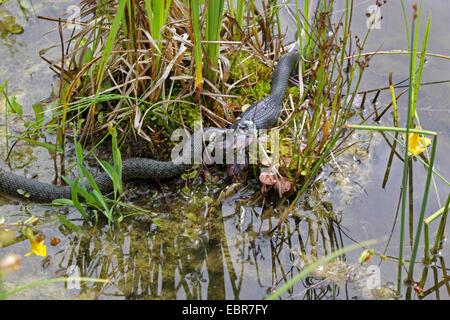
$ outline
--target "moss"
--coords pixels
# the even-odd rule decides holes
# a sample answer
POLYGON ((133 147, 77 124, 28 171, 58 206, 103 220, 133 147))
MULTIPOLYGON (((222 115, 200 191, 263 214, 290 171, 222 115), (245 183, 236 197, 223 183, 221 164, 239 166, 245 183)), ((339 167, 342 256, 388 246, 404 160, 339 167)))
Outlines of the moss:
POLYGON ((248 55, 247 53, 239 53, 236 59, 232 62, 229 83, 234 83, 247 76, 250 75, 247 79, 238 84, 238 86, 231 91, 231 94, 239 97, 232 100, 230 102, 241 106, 253 103, 265 97, 270 94, 270 88, 271 84, 270 82, 272 71, 272 69, 266 66, 257 59, 251 58, 247 59, 248 55))
POLYGON ((153 128, 154 126, 166 129, 170 132, 180 127, 180 123, 184 122, 185 125, 190 128, 193 128, 195 122, 200 120, 198 106, 187 103, 183 103, 179 104, 171 105, 166 115, 164 116, 159 113, 149 113, 146 120, 153 128))
POLYGON ((300 94, 300 90, 298 86, 293 86, 289 88, 288 89, 288 94, 293 96, 294 97, 298 98, 300 94))

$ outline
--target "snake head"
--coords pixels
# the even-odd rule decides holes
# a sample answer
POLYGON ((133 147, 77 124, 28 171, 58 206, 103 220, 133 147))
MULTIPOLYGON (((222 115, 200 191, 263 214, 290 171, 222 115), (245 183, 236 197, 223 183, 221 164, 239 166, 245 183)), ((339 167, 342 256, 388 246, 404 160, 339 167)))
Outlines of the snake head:
POLYGON ((239 121, 237 126, 236 131, 241 132, 245 132, 249 130, 255 130, 257 129, 255 124, 254 122, 250 120, 243 119, 239 121))

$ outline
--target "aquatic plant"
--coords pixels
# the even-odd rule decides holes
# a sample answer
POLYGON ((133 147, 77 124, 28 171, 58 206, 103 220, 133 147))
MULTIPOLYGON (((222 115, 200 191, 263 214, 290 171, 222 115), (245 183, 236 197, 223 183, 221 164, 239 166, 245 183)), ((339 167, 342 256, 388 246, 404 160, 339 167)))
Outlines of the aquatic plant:
MULTIPOLYGON (((110 128, 110 133, 112 140, 113 166, 108 162, 96 158, 102 169, 107 173, 113 184, 113 195, 106 195, 102 193, 92 175, 83 163, 84 156, 81 144, 75 138, 78 174, 78 177, 73 181, 64 176, 62 177, 67 184, 71 186, 72 190, 72 199, 57 199, 53 201, 53 205, 73 206, 79 211, 86 220, 91 220, 92 216, 91 217, 85 207, 89 207, 89 212, 92 212, 98 221, 97 212, 101 212, 107 219, 109 224, 116 221, 119 225, 124 218, 123 214, 116 218, 112 215, 117 207, 125 207, 129 209, 131 215, 137 212, 141 213, 145 213, 146 211, 135 206, 132 208, 125 203, 119 201, 123 191, 122 178, 122 160, 117 141, 117 132, 115 128, 110 128)), ((60 221, 73 230, 78 228, 69 222, 64 216, 60 216, 60 221)))
MULTIPOLYGON (((430 254, 438 252, 439 248, 442 244, 443 232, 446 221, 449 204, 450 192, 447 198, 446 205, 428 218, 424 219, 432 180, 434 173, 448 185, 450 184, 433 169, 437 146, 438 137, 436 132, 421 129, 420 122, 416 111, 421 77, 424 65, 431 18, 431 13, 428 18, 423 39, 419 65, 416 69, 418 37, 422 2, 413 5, 413 13, 411 33, 411 39, 408 43, 409 47, 409 91, 405 128, 399 128, 399 123, 394 90, 391 84, 392 102, 394 109, 394 127, 390 127, 362 125, 345 125, 346 128, 380 131, 386 134, 390 131, 403 132, 404 144, 395 138, 390 136, 404 148, 402 185, 401 190, 401 210, 400 235, 398 261, 397 294, 401 296, 403 280, 402 272, 405 267, 404 251, 405 247, 404 241, 406 209, 408 189, 412 182, 412 165, 411 158, 419 159, 427 169, 427 174, 423 192, 420 212, 417 224, 407 271, 408 285, 406 297, 411 298, 412 288, 422 297, 422 288, 426 278, 426 272, 420 282, 414 279, 414 266, 416 262, 420 240, 422 235, 422 228, 424 228, 424 260, 427 265, 432 261, 430 254), (433 249, 430 249, 428 224, 439 217, 441 218, 433 249), (417 156, 427 150, 427 146, 432 143, 431 154, 425 162, 417 156), (420 135, 432 136, 431 140, 420 135), (414 130, 415 120, 419 124, 414 130)), ((407 32, 409 36, 407 20, 402 0, 402 4, 407 32)), ((392 144, 394 152, 396 144, 392 144)))

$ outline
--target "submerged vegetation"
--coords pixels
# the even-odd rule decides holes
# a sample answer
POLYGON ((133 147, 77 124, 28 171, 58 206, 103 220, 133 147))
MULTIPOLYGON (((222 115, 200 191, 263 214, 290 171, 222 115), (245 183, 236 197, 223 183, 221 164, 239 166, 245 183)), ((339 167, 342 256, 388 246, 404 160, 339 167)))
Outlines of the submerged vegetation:
MULTIPOLYGON (((8 150, 13 146, 7 140, 15 138, 48 149, 55 157, 55 180, 72 186, 72 199, 59 199, 52 204, 75 207, 86 221, 98 223, 104 215, 111 233, 123 224, 135 229, 133 221, 124 221, 124 217, 147 218, 151 224, 162 227, 167 216, 159 217, 151 208, 127 203, 122 182, 122 157, 135 156, 166 159, 173 144, 168 137, 178 126, 193 132, 196 121, 202 121, 202 127, 227 127, 250 104, 268 95, 273 68, 280 57, 293 48, 301 53, 296 75, 292 76, 280 119, 271 133, 279 138, 277 146, 271 139, 266 161, 250 168, 252 183, 258 182, 262 187, 247 200, 274 203, 283 202, 277 207, 276 224, 269 223, 265 234, 271 236, 300 235, 299 223, 305 222, 311 232, 313 222, 294 213, 299 206, 308 207, 311 195, 319 189, 318 175, 327 165, 339 167, 335 159, 354 146, 349 137, 357 130, 377 131, 394 139, 389 162, 396 154, 404 163, 401 187, 400 243, 398 257, 388 257, 383 253, 366 250, 359 262, 359 267, 374 255, 398 262, 397 290, 386 297, 401 297, 405 269, 408 277, 407 297, 423 288, 427 277, 425 271, 419 281, 414 275, 423 230, 424 260, 427 265, 436 262, 443 244, 450 197, 438 212, 426 217, 428 195, 435 176, 448 183, 433 167, 437 145, 437 133, 422 129, 416 110, 421 77, 424 66, 431 18, 427 22, 420 54, 418 50, 421 5, 415 8, 410 31, 404 9, 410 56, 408 112, 402 114, 391 77, 389 89, 392 93, 393 127, 382 126, 370 119, 375 113, 378 121, 387 110, 362 113, 367 93, 359 90, 363 74, 376 52, 366 53, 364 49, 370 30, 361 38, 353 34, 351 29, 353 1, 346 1, 345 15, 333 15, 334 0, 314 1, 291 1, 290 15, 297 26, 297 34, 283 34, 278 12, 287 6, 274 0, 262 0, 259 7, 254 1, 144 0, 82 0, 79 19, 68 19, 69 11, 57 18, 39 17, 57 22, 61 41, 61 56, 56 62, 46 57, 47 49, 40 54, 60 78, 59 89, 52 103, 52 120, 44 122, 43 105, 33 106, 36 120, 27 122, 27 131, 20 136, 8 136, 6 140, 8 150), (420 215, 416 220, 415 232, 410 258, 406 259, 405 231, 408 190, 411 186, 413 158, 419 160, 427 170, 420 215), (99 167, 106 172, 114 183, 113 195, 102 195, 84 161, 88 155, 99 155, 98 150, 109 150, 110 139, 112 163, 96 158, 99 167), (74 144, 76 164, 67 169, 67 144, 74 144), (55 145, 39 141, 43 131, 57 135, 55 145), (437 219, 440 223, 435 235, 430 235, 429 224, 437 219), (78 170, 77 178, 69 180, 69 172, 75 166, 78 170), (403 159, 398 153, 397 145, 404 149, 403 159), (296 230, 291 230, 290 219, 294 221, 296 230), (427 149, 431 144, 431 156, 427 149)), ((356 248, 367 248, 374 240, 345 248, 333 228, 338 222, 334 211, 323 201, 311 207, 322 207, 316 234, 307 233, 313 244, 326 243, 324 257, 320 258, 315 248, 303 269, 289 281, 283 271, 284 285, 268 289, 271 300, 291 293, 291 287, 322 265, 334 261, 345 262, 345 253, 356 248)), ((174 220, 184 220, 172 228, 188 240, 171 238, 178 248, 181 241, 200 242, 206 229, 210 229, 209 245, 216 240, 213 235, 225 233, 224 228, 209 222, 224 219, 216 210, 230 191, 226 189, 218 196, 193 197, 192 212, 180 209, 174 220)), ((206 166, 196 166, 183 175, 182 197, 192 197, 191 187, 199 176, 216 192, 217 186, 206 166)), ((31 253, 45 256, 43 242, 36 240, 29 222, 17 226, 31 242, 31 253)), ((22 115, 21 105, 8 95, 8 83, 0 84, 0 93, 6 100, 5 115, 22 115)), ((58 218, 67 229, 81 231, 62 214, 58 218)), ((164 264, 152 255, 151 270, 158 270, 164 264)), ((145 235, 160 243, 159 235, 147 230, 145 235)), ((0 236, 6 229, 6 223, 0 219, 0 236)), ((202 298, 193 292, 187 294, 189 298, 202 298)), ((7 296, 0 285, 0 299, 7 296)), ((219 261, 231 269, 229 260, 219 261)), ((224 255, 230 255, 225 244, 224 255)), ((239 229, 244 217, 239 216, 239 229)), ((173 249, 179 257, 184 253, 173 249)), ((207 266, 214 263, 205 258, 207 266)), ((238 279, 235 273, 229 278, 238 279)))

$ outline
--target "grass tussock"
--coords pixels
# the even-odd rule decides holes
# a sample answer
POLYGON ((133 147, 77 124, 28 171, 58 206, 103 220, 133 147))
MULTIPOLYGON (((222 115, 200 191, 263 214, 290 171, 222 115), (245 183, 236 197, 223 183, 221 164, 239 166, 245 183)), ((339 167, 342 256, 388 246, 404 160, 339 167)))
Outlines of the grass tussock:
MULTIPOLYGON (((66 106, 85 97, 96 97, 111 93, 120 94, 122 98, 95 104, 78 115, 86 121, 83 127, 82 140, 89 134, 107 129, 107 123, 117 124, 120 120, 120 131, 138 135, 151 142, 153 127, 148 128, 150 120, 158 117, 168 125, 175 121, 177 126, 186 125, 183 113, 196 113, 218 125, 224 126, 234 120, 234 113, 229 108, 225 92, 234 84, 229 82, 231 69, 239 64, 237 57, 238 53, 246 52, 270 66, 272 57, 260 47, 266 36, 260 36, 268 33, 256 8, 247 12, 252 15, 248 17, 257 24, 243 29, 234 17, 240 13, 225 12, 223 1, 211 2, 206 6, 200 6, 198 1, 112 1, 82 2, 81 15, 82 24, 62 43, 64 55, 60 64, 52 62, 52 67, 64 79, 60 93, 60 99, 66 106), (242 41, 234 41, 238 32, 242 41), (200 110, 191 103, 200 104, 200 110), (221 107, 221 112, 215 112, 221 107)), ((241 0, 237 11, 242 10, 241 0)))

